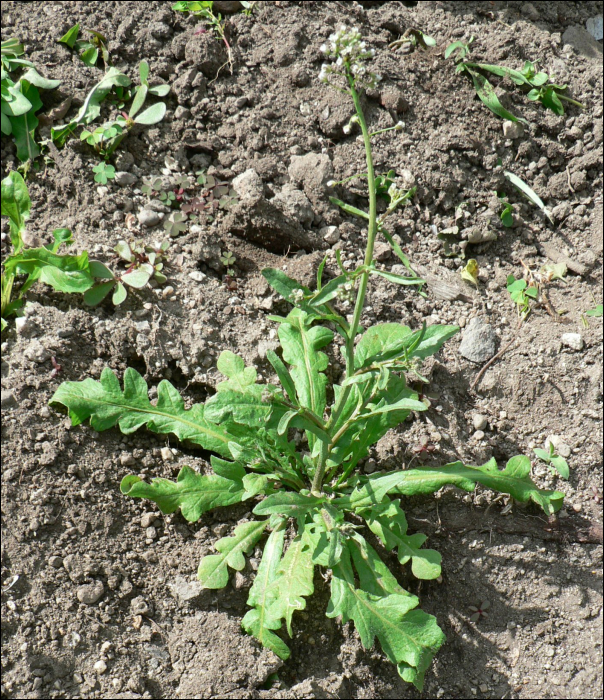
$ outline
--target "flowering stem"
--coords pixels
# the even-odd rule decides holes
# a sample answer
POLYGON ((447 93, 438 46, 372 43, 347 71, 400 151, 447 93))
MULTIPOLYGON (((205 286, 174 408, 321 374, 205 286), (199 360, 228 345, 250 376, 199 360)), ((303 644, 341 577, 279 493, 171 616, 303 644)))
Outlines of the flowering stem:
MULTIPOLYGON (((368 269, 372 262, 376 235, 378 230, 377 221, 377 202, 373 161, 371 147, 370 136, 355 83, 354 76, 347 72, 347 76, 353 101, 363 136, 366 157, 369 197, 369 216, 368 235, 364 263, 365 270, 361 273, 358 293, 352 319, 346 341, 346 364, 345 379, 354 373, 354 345, 365 300, 368 285, 369 273, 368 269)), ((331 445, 321 441, 321 449, 311 488, 312 494, 321 494, 326 468, 326 464, 331 445)), ((351 391, 351 384, 343 389, 327 424, 327 429, 336 424, 338 419, 351 391)))

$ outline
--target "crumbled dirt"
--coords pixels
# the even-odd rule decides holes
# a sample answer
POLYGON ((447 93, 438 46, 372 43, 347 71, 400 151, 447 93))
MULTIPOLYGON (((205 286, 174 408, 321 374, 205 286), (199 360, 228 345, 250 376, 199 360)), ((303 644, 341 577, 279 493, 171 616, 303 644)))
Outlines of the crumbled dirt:
MULTIPOLYGON (((152 384, 166 377, 192 402, 206 399, 218 380, 216 357, 225 348, 239 353, 267 379, 273 374, 265 354, 275 343, 274 325, 266 316, 284 310, 259 274, 262 267, 278 266, 310 285, 325 244, 323 227, 337 226, 341 237, 332 249, 328 270, 335 272, 335 247, 351 268, 363 257, 364 229, 329 202, 328 178, 340 180, 364 169, 362 146, 341 130, 353 112, 346 98, 317 82, 321 44, 342 21, 357 24, 377 51, 384 89, 366 97, 367 119, 375 131, 403 119, 405 128, 374 139, 377 171, 394 170, 417 183, 417 197, 390 224, 410 258, 434 280, 428 299, 379 281, 371 287, 363 323, 399 321, 418 328, 422 321, 465 324, 478 315, 493 325, 501 349, 515 334, 518 320, 505 288, 507 274, 522 274, 521 260, 536 272, 546 261, 546 246, 571 259, 576 271, 547 287, 552 309, 536 307, 511 348, 470 388, 480 367, 459 356, 457 336, 428 367, 433 409, 384 438, 372 455, 379 469, 464 459, 471 463, 527 452, 553 434, 570 449, 571 480, 564 482, 536 464, 535 481, 567 493, 565 509, 550 523, 532 507, 520 508, 483 489, 472 495, 451 491, 407 503, 410 524, 444 555, 442 582, 406 583, 448 634, 425 683, 424 697, 483 698, 601 698, 602 610, 602 320, 581 315, 602 299, 602 46, 584 31, 585 20, 601 12, 601 3, 450 2, 257 3, 252 13, 227 16, 235 68, 230 75, 223 45, 209 32, 197 34, 198 21, 172 12, 170 2, 43 2, 34 13, 27 3, 5 2, 2 8, 2 38, 17 36, 42 74, 63 80, 59 90, 43 95, 47 112, 73 94, 70 118, 100 75, 55 41, 76 22, 106 34, 114 64, 135 77, 140 58, 149 60, 152 79, 173 85, 164 122, 129 135, 115 155, 116 169, 134 174, 135 184, 98 186, 93 180, 94 155, 75 138, 53 156, 56 164, 28 178, 33 207, 27 231, 46 240, 54 227, 71 227, 77 248, 108 262, 119 238, 163 239, 162 226, 130 233, 125 217, 146 207, 141 181, 173 165, 189 173, 203 168, 228 182, 252 167, 260 178, 260 198, 192 226, 172 241, 165 287, 132 292, 123 306, 86 307, 80 297, 32 289, 23 333, 5 332, 2 347, 2 698, 238 698, 417 698, 378 649, 364 651, 354 630, 324 617, 329 588, 318 573, 315 596, 297 617, 290 661, 282 663, 240 630, 253 563, 223 591, 200 591, 192 583, 199 559, 250 510, 246 504, 211 513, 192 526, 178 515, 152 518, 153 504, 123 498, 117 485, 125 474, 174 477, 182 464, 205 469, 207 455, 142 431, 126 437, 114 429, 98 435, 87 426, 70 427, 67 417, 46 403, 62 381, 98 378, 105 365, 119 372, 132 365, 152 384), (449 42, 474 35, 474 58, 516 67, 535 59, 586 106, 557 117, 513 90, 500 92, 502 103, 531 123, 520 138, 505 140, 502 122, 475 97, 471 86, 442 55, 449 42), (460 280, 461 258, 447 258, 434 232, 453 226, 458 205, 466 203, 465 227, 495 230, 498 240, 469 248, 481 270, 478 291, 460 280), (503 180, 503 169, 523 177, 554 213, 555 227, 503 180), (411 26, 436 38, 436 48, 395 53, 387 46, 411 26), (493 191, 509 193, 517 220, 513 229, 500 226, 493 191), (237 257, 235 282, 225 283, 220 255, 229 250, 237 257), (489 600, 488 616, 473 624, 470 607, 489 600), (562 344, 565 333, 581 334, 580 351, 562 344), (487 418, 483 429, 475 428, 476 413, 487 418)), ((11 140, 2 137, 2 176, 17 165, 11 140)), ((338 196, 362 206, 362 187, 336 188, 338 196)), ((3 257, 9 251, 3 219, 3 257)))

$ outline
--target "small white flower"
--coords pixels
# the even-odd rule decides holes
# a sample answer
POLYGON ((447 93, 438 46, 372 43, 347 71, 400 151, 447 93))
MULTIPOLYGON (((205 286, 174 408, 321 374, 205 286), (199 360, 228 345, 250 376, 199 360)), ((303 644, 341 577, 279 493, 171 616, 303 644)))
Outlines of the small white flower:
POLYGON ((335 182, 334 180, 329 180, 326 184, 327 187, 334 187, 336 183, 335 182))
POLYGON ((404 122, 402 121, 398 121, 394 128, 396 129, 394 130, 402 130, 405 126, 404 122))
POLYGON ((351 133, 351 128, 350 124, 348 124, 343 127, 343 133, 347 135, 351 133))
POLYGON ((326 53, 328 52, 328 48, 326 44, 322 44, 320 48, 320 50, 322 53, 326 53))

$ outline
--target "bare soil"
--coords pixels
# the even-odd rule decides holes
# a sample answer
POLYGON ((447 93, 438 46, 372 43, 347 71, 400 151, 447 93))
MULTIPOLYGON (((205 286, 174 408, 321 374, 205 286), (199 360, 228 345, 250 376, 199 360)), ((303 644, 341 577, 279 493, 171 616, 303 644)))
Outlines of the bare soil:
MULTIPOLYGON (((139 187, 168 167, 191 174, 203 168, 226 182, 253 168, 263 187, 257 210, 240 203, 183 231, 169 250, 168 284, 131 293, 124 305, 87 308, 81 299, 40 287, 31 291, 24 332, 5 332, 2 344, 2 698, 598 698, 602 691, 602 320, 582 316, 602 300, 602 48, 584 29, 586 19, 602 12, 598 2, 258 2, 251 15, 227 15, 234 65, 230 74, 223 45, 211 32, 198 33, 199 21, 171 11, 171 2, 59 2, 2 4, 2 37, 18 37, 43 75, 63 80, 58 91, 44 94, 46 112, 73 94, 72 115, 103 70, 86 66, 55 40, 76 22, 107 35, 113 63, 135 79, 139 60, 149 60, 152 78, 172 84, 167 116, 159 125, 130 134, 115 155, 116 170, 133 174, 134 184, 100 186, 93 181, 94 154, 75 138, 54 155, 55 165, 31 174, 28 183, 33 205, 28 232, 45 240, 56 227, 72 228, 76 249, 108 262, 120 238, 163 239, 163 227, 127 229, 127 217, 150 206, 139 187), (533 507, 521 508, 483 489, 468 495, 452 490, 405 504, 412 529, 428 533, 430 546, 443 552, 442 582, 405 582, 448 634, 421 694, 402 682, 379 649, 364 651, 353 628, 324 618, 329 585, 317 574, 315 596, 297 617, 290 661, 282 662, 239 629, 256 559, 223 591, 201 591, 193 584, 198 561, 250 511, 248 504, 213 512, 191 526, 178 515, 163 517, 151 504, 121 497, 118 484, 126 473, 173 478, 184 463, 205 470, 208 455, 142 431, 126 437, 114 430, 98 434, 85 425, 71 428, 66 416, 47 403, 61 381, 97 378, 106 365, 119 373, 134 365, 152 385, 168 377, 191 403, 207 397, 219 379, 215 364, 219 351, 230 348, 271 378, 266 351, 277 343, 268 314, 284 310, 259 273, 269 264, 309 283, 327 245, 322 228, 336 225, 341 239, 332 245, 328 270, 335 272, 335 247, 352 267, 364 254, 364 228, 328 202, 327 178, 342 179, 364 169, 362 145, 341 130, 353 112, 347 99, 317 82, 321 43, 342 22, 357 24, 375 49, 384 86, 366 97, 367 118, 375 130, 403 120, 406 128, 375 138, 377 171, 394 169, 419 187, 411 206, 401 211, 391 227, 413 262, 432 280, 428 299, 381 282, 371 287, 363 323, 398 321, 418 328, 423 321, 466 325, 476 316, 492 324, 501 349, 516 333, 517 316, 505 287, 507 274, 522 275, 521 261, 535 271, 558 254, 571 260, 568 277, 547 286, 552 309, 537 305, 510 349, 470 388, 481 366, 459 355, 460 334, 428 367, 433 408, 383 439, 372 455, 379 470, 462 459, 474 463, 528 453, 554 434, 570 453, 571 480, 564 482, 536 463, 537 484, 566 492, 566 507, 549 522, 533 507), (473 58, 515 67, 535 59, 586 106, 557 117, 502 83, 501 102, 531 123, 520 137, 506 139, 502 122, 475 97, 472 87, 442 55, 449 42, 475 36, 473 58), (463 259, 446 257, 435 232, 455 225, 455 209, 465 201, 467 214, 461 227, 495 231, 497 240, 468 248, 481 270, 478 291, 459 279, 463 259), (503 169, 523 177, 554 213, 555 227, 504 181, 503 169), (387 48, 409 28, 418 28, 437 39, 436 48, 405 53, 387 48), (507 192, 515 206, 516 226, 508 230, 499 223, 493 191, 507 192), (229 250, 236 256, 235 281, 225 281, 220 255, 229 250), (84 585, 104 591, 94 604, 81 602, 84 585), (489 601, 488 616, 471 623, 471 607, 489 601), (580 351, 562 342, 568 332, 582 335, 580 351)), ((10 139, 2 138, 2 176, 18 165, 10 139)), ((359 183, 336 190, 349 202, 364 204, 359 183)), ((2 257, 8 253, 6 221, 2 220, 2 257)))

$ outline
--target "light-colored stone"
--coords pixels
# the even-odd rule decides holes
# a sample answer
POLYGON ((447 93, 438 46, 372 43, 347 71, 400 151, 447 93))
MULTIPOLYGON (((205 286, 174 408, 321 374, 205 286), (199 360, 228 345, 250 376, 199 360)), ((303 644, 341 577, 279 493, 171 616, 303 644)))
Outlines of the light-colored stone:
POLYGON ((484 430, 488 423, 487 417, 481 414, 474 414, 472 417, 472 422, 475 430, 484 430))
POLYGON ((200 582, 196 580, 188 580, 181 576, 177 576, 174 581, 168 583, 168 587, 175 598, 181 603, 185 603, 197 597, 202 593, 203 589, 200 582))
POLYGON ((188 274, 190 279, 191 279, 197 282, 201 282, 207 278, 207 275, 202 272, 199 270, 195 270, 188 274))
POLYGON ((6 390, 1 390, 1 408, 5 410, 14 408, 18 406, 18 402, 13 392, 6 390))
POLYGON ((252 200, 256 201, 263 197, 264 189, 264 185, 258 173, 253 168, 249 168, 232 180, 232 186, 238 196, 239 200, 243 202, 252 200))
POLYGON ((170 448, 168 447, 165 447, 161 448, 161 456, 163 460, 164 461, 169 462, 174 461, 174 456, 170 448))
POLYGON ((566 333, 561 336, 561 341, 563 345, 568 347, 573 350, 577 351, 581 351, 584 347, 584 342, 582 336, 578 333, 566 333))
POLYGON ((319 233, 322 237, 329 245, 333 245, 340 240, 340 233, 338 227, 333 225, 331 226, 327 226, 320 229, 319 233))
POLYGON ((311 204, 305 193, 289 183, 284 185, 281 191, 270 201, 274 205, 286 215, 291 217, 307 228, 311 225, 314 218, 314 212, 311 204))
POLYGON ((160 222, 162 217, 158 212, 148 209, 142 209, 138 214, 137 218, 140 224, 148 228, 150 228, 156 225, 160 222))
POLYGON ((105 661, 101 659, 94 663, 94 670, 100 675, 104 674, 107 670, 107 665, 105 661))
POLYGON ((568 444, 564 442, 564 438, 559 435, 553 434, 548 436, 544 444, 544 449, 549 452, 550 445, 552 445, 556 454, 566 459, 570 457, 572 452, 571 448, 568 444))
POLYGON ((469 321, 465 331, 459 348, 459 352, 462 356, 471 361, 477 363, 483 363, 493 357, 496 351, 496 346, 497 336, 492 326, 479 317, 475 317, 469 321))
POLYGON ((518 122, 512 122, 508 120, 504 120, 503 125, 503 134, 506 139, 514 139, 521 138, 524 134, 524 130, 522 124, 518 122))

